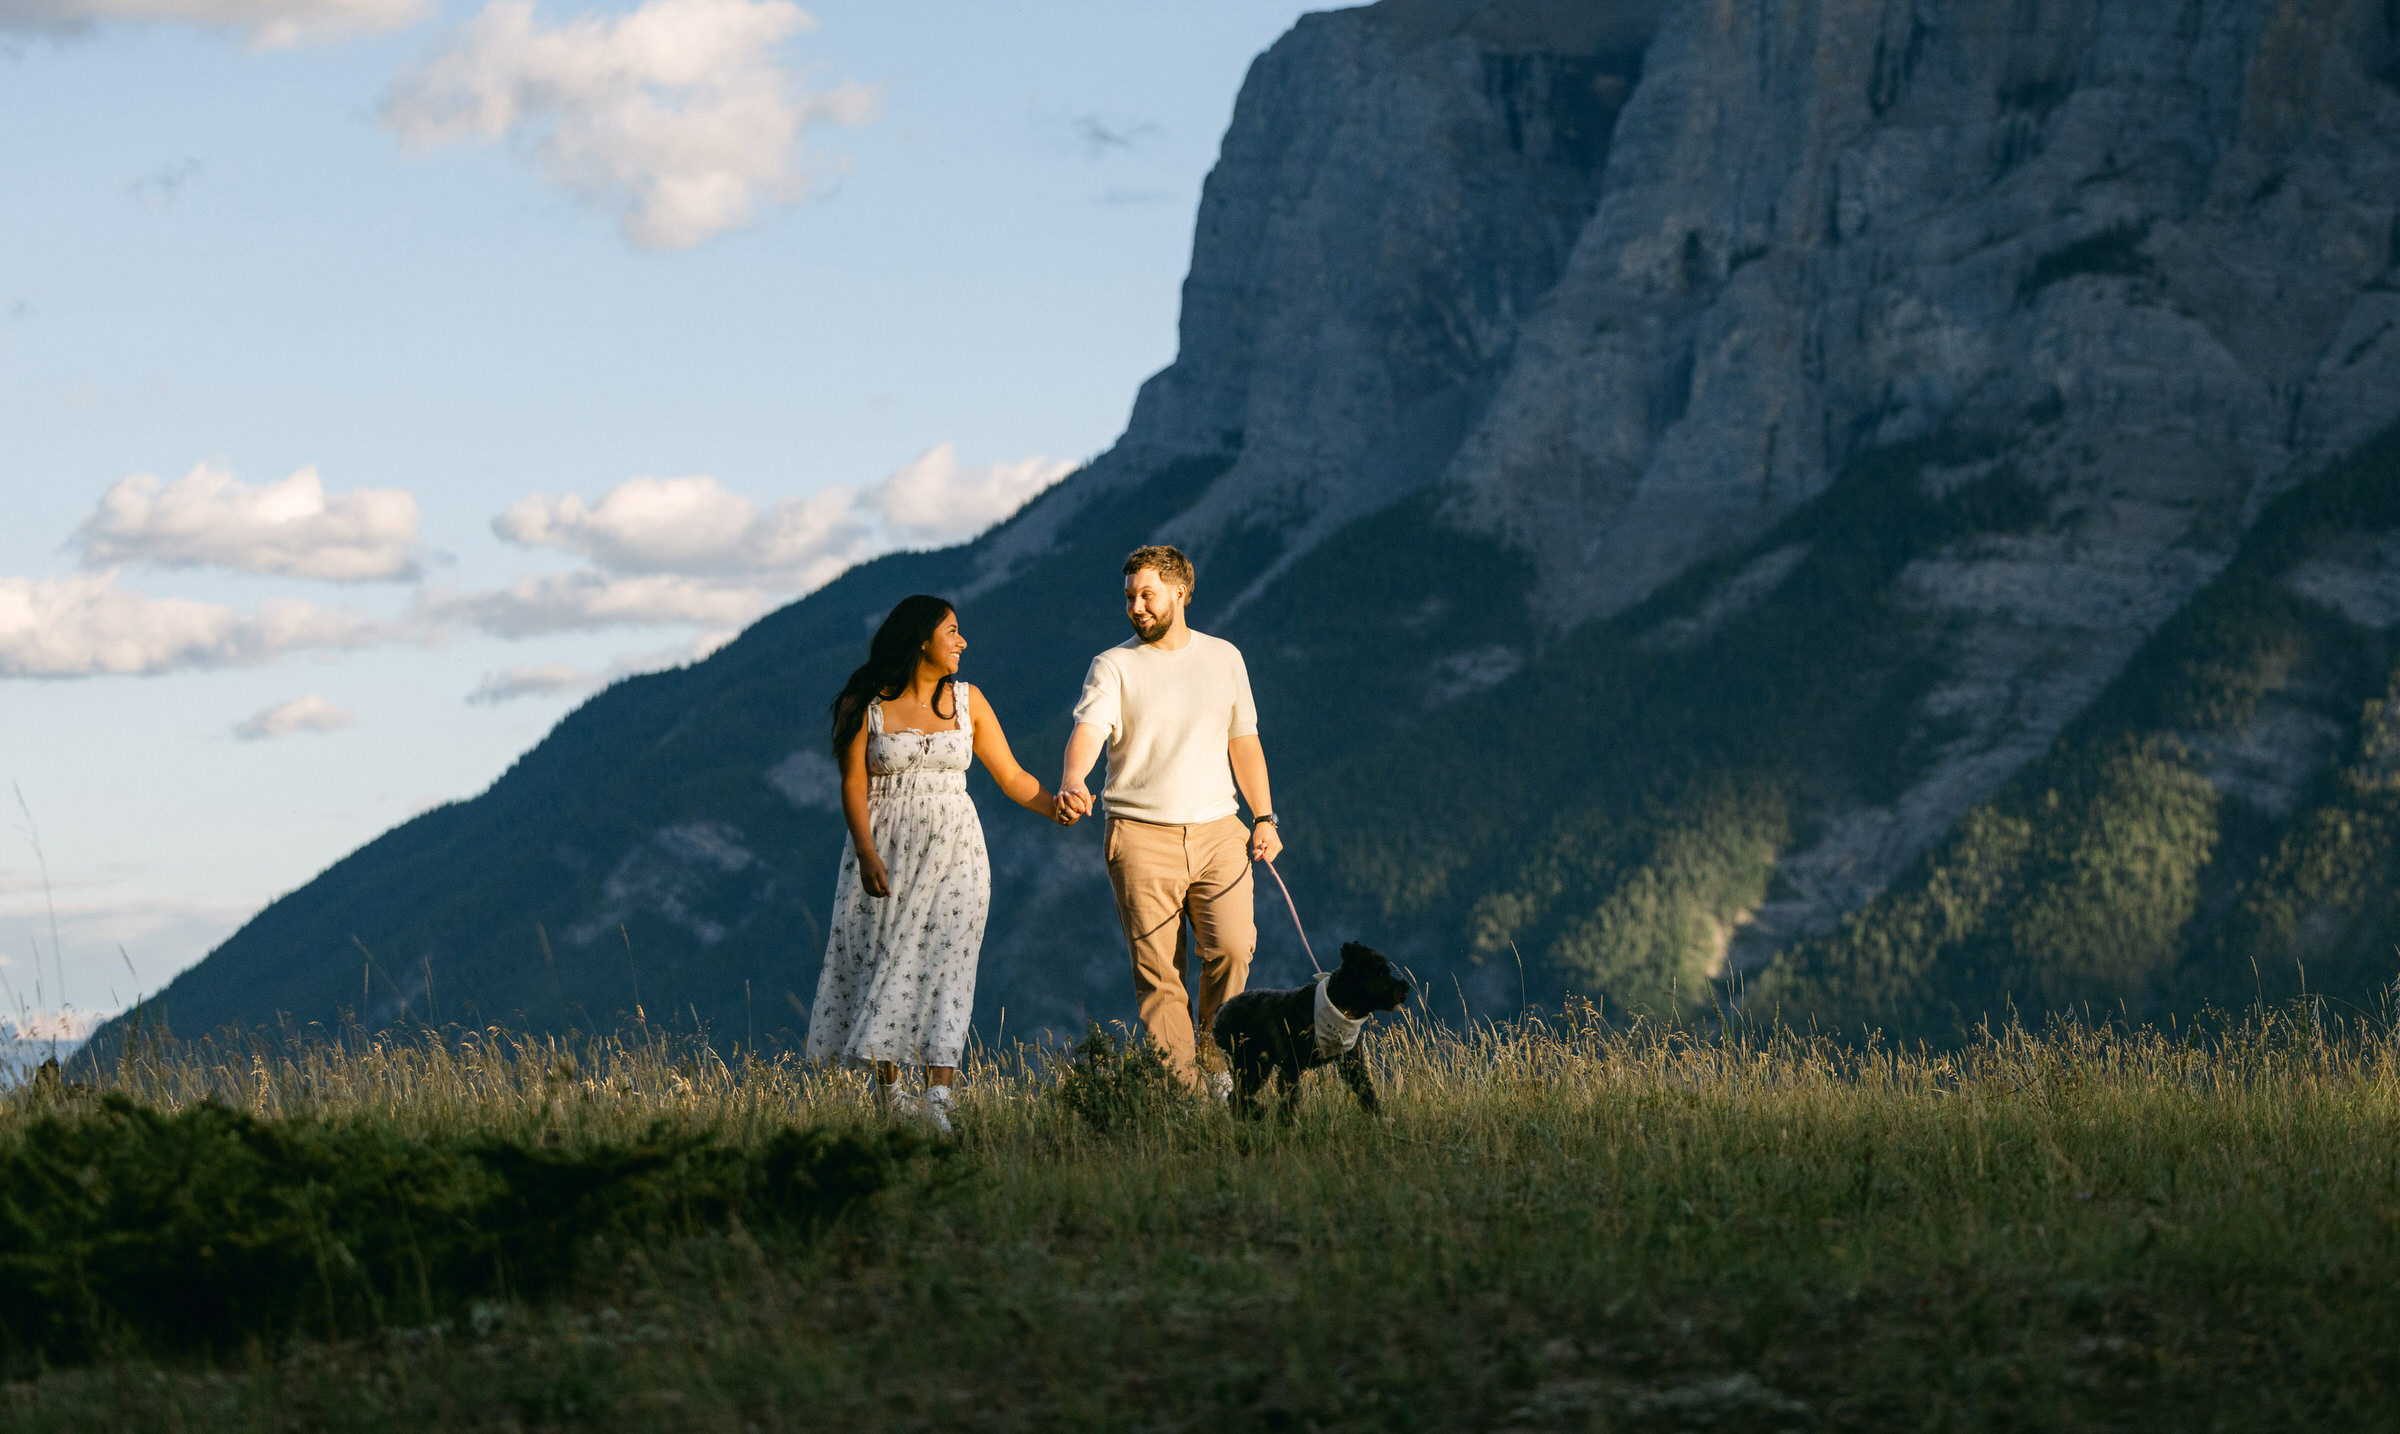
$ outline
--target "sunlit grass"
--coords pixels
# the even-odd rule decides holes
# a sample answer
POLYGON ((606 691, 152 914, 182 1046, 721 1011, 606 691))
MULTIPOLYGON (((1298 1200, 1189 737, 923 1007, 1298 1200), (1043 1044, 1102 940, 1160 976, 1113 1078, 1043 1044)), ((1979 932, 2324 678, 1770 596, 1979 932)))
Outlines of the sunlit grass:
MULTIPOLYGON (((1245 1127, 1203 1104, 1103 1132, 1054 1097, 1055 1057, 1028 1048, 974 1056, 960 1092, 960 1178, 889 1192, 817 1244, 762 1244, 737 1227, 624 1245, 563 1299, 337 1342, 306 1340, 212 1363, 135 1354, 14 1384, 0 1420, 30 1428, 1063 1428, 2374 1428, 2400 1408, 2400 1043, 2384 1023, 2328 1024, 2306 1007, 2193 1031, 2006 1030, 1951 1051, 1860 1049, 1789 1033, 1610 1027, 1591 1013, 1463 1032, 1414 1013, 1371 1036, 1388 1118, 1366 1118, 1328 1075, 1314 1075, 1290 1126, 1245 1127)), ((273 1121, 369 1121, 432 1139, 479 1133, 570 1149, 666 1128, 754 1144, 795 1125, 857 1126, 872 1119, 857 1075, 661 1037, 574 1042, 456 1033, 136 1052, 104 1082, 160 1108, 214 1099, 273 1121)), ((0 1139, 93 1095, 27 1090, 0 1112, 0 1139)))

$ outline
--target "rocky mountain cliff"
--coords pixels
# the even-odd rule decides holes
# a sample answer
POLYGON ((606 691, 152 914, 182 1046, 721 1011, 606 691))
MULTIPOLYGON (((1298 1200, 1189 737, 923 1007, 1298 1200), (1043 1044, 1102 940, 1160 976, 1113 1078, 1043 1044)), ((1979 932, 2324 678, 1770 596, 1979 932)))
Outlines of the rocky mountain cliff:
MULTIPOLYGON (((2400 915, 2400 809, 2387 741, 2400 591, 2400 289, 2400 10, 2383 0, 1830 0, 1804 7, 1675 0, 1388 0, 1304 19, 1253 66, 1201 203, 1176 363, 1149 381, 1116 448, 973 545, 868 563, 693 668, 624 682, 583 706, 484 795, 403 825, 264 912, 158 1001, 179 1031, 274 1018, 610 1024, 633 1011, 788 1041, 811 992, 840 830, 818 716, 883 608, 914 589, 957 595, 981 681, 1036 764, 1056 750, 1086 656, 1117 637, 1116 562, 1141 540, 1178 541, 1199 561, 1196 620, 1250 653, 1298 889, 1322 929, 1374 938, 1473 1010, 1580 993, 1663 1012, 1730 998, 1796 1015, 1937 1033, 2005 1005, 2162 1009, 2328 983, 2361 1002, 2391 982, 2400 915)), ((1095 828, 1043 830, 983 790, 998 884, 978 1024, 1000 1039, 1130 1011, 1095 828)), ((1298 947, 1262 907, 1261 981, 1291 977, 1298 947)))

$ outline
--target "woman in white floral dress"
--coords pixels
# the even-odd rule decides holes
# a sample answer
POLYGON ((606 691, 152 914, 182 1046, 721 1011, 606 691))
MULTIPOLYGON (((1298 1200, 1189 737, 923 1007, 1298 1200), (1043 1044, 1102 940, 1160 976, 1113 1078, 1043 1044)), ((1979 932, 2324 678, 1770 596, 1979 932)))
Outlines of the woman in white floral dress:
POLYGON ((810 1057, 870 1063, 879 1107, 892 1109, 901 1064, 925 1066, 924 1114, 946 1134, 952 1081, 964 1050, 989 899, 989 863, 980 822, 966 788, 966 771, 978 757, 1010 799, 1065 826, 1076 816, 1016 762, 996 716, 980 692, 955 679, 966 644, 950 603, 921 594, 904 599, 883 621, 862 664, 832 704, 833 748, 842 773, 842 804, 852 841, 841 859, 830 934, 807 1039, 810 1057))

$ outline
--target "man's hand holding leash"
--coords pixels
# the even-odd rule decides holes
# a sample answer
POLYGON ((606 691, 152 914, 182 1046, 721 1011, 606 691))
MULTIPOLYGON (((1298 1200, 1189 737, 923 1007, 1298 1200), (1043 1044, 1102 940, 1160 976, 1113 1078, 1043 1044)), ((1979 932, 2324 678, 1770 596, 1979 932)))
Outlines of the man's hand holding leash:
POLYGON ((1230 739, 1227 745, 1227 757, 1239 792, 1254 816, 1249 848, 1251 860, 1272 862, 1282 852, 1283 844, 1273 807, 1267 764, 1259 737, 1254 733, 1230 739))

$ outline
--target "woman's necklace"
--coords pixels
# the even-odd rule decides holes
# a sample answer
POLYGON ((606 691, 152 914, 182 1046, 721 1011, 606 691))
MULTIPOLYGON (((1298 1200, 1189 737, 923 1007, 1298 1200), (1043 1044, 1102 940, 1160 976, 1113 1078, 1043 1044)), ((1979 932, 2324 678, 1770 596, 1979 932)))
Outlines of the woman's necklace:
POLYGON ((887 699, 905 704, 901 710, 901 715, 910 727, 930 730, 940 723, 940 715, 930 703, 918 697, 913 688, 903 690, 897 699, 887 699))

